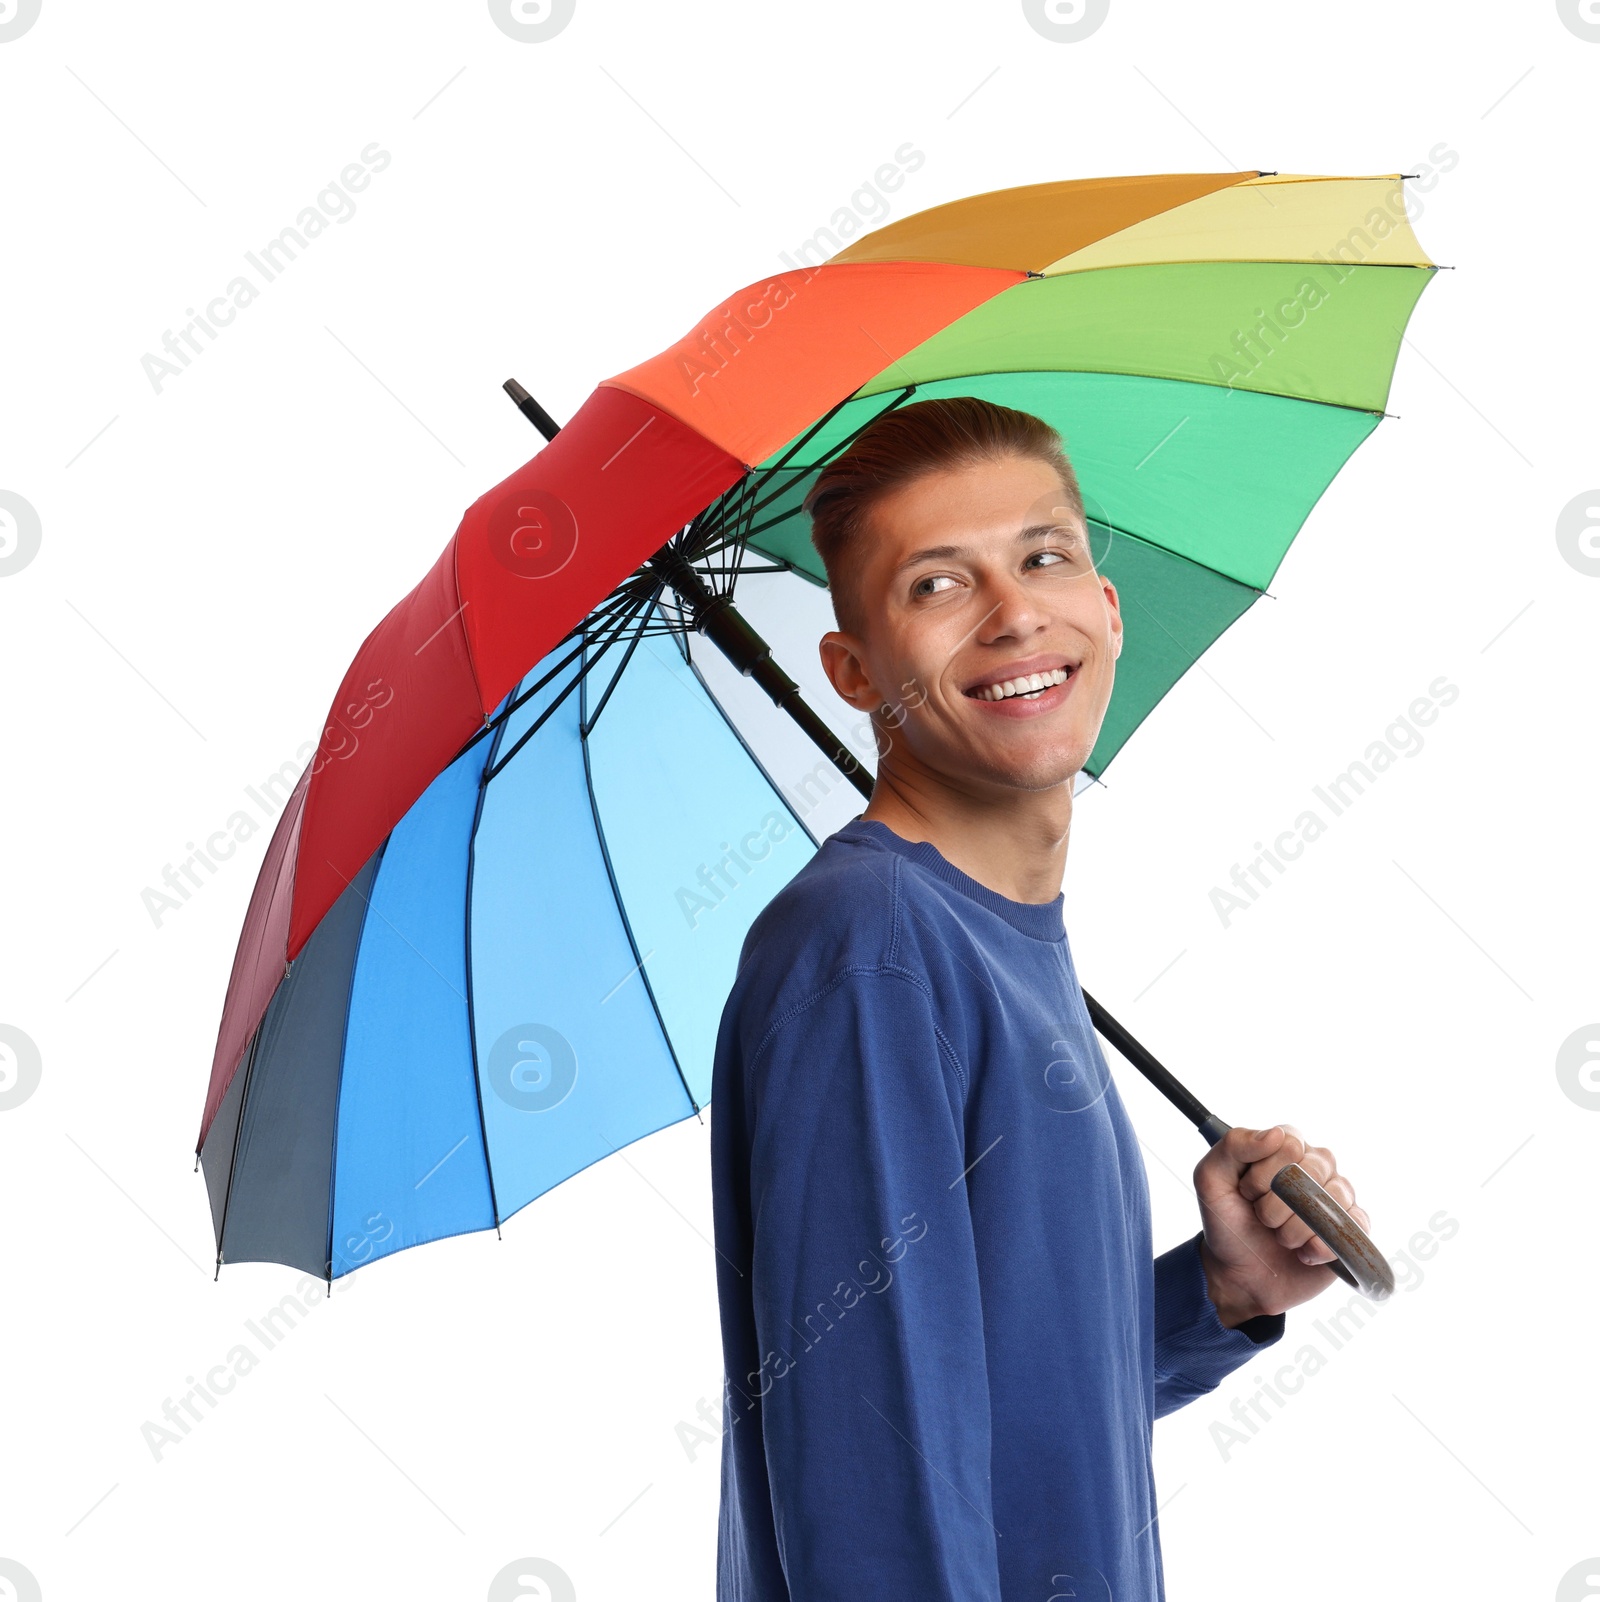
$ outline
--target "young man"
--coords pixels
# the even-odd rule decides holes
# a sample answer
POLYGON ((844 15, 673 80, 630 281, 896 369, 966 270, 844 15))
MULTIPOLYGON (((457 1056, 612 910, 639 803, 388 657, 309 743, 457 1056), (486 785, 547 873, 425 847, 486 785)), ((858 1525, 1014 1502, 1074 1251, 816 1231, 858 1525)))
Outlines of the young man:
POLYGON ((1232 1130, 1193 1170, 1202 1231, 1155 1259, 1139 1146, 1087 1017, 1063 921, 1062 885, 1075 777, 1091 752, 1108 703, 1124 629, 1115 588, 1092 567, 1081 495, 1057 434, 1037 418, 972 398, 917 402, 881 416, 821 475, 806 500, 840 626, 821 640, 822 663, 841 697, 874 719, 881 757, 869 806, 830 839, 752 925, 718 1036, 711 1120, 715 1236, 726 1379, 718 1602, 1043 1602, 1058 1596, 1156 1602, 1163 1594, 1151 1452, 1153 1420, 1201 1395, 1283 1336, 1285 1312, 1332 1283, 1331 1254, 1268 1189, 1276 1168, 1297 1160, 1367 1226, 1329 1150, 1309 1146, 1292 1126, 1232 1130))

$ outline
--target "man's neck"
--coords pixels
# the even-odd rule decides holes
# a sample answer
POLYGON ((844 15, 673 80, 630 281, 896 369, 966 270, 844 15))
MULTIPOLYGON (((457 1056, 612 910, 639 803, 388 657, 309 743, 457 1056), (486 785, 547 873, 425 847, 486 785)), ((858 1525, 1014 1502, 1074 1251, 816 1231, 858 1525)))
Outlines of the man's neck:
POLYGON ((998 894, 1019 902, 1039 903, 1053 900, 1061 892, 1072 811, 1072 780, 1046 791, 983 793, 959 791, 928 774, 881 770, 862 817, 880 823, 905 840, 930 842, 951 864, 998 894))

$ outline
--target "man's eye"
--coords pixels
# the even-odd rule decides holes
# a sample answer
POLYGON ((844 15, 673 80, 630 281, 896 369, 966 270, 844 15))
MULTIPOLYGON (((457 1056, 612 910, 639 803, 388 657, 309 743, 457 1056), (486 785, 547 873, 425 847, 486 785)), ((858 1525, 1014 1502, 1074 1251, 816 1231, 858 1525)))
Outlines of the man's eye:
POLYGON ((949 575, 928 575, 916 581, 913 586, 913 595, 918 596, 928 595, 934 593, 938 587, 951 584, 955 582, 949 575))
POLYGON ((1063 562, 1071 561, 1075 553, 1070 551, 1060 550, 1042 550, 1031 554, 1027 560, 1028 564, 1039 565, 1053 565, 1063 562))

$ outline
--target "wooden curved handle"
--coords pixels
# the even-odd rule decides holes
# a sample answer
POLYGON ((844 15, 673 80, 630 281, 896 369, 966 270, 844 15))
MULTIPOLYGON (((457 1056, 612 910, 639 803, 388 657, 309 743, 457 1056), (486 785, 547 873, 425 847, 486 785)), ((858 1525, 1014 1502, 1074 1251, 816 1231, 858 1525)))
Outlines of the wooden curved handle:
POLYGON ((1345 1208, 1297 1163, 1288 1163, 1274 1175, 1270 1189, 1335 1253, 1335 1261, 1327 1266, 1369 1299, 1381 1302, 1393 1293, 1395 1286, 1394 1272, 1381 1252, 1345 1208))

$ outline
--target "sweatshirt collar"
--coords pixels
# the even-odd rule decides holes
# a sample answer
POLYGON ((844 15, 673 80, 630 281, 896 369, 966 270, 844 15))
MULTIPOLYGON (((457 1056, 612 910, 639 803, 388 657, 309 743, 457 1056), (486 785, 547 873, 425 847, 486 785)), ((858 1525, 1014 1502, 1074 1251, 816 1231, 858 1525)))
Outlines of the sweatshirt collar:
POLYGON ((837 831, 838 836, 848 841, 874 845, 922 866, 944 882, 1032 939, 1064 942, 1064 893, 1045 903, 1027 903, 1011 900, 981 883, 950 863, 931 842, 906 840, 877 820, 868 820, 859 815, 837 831))

